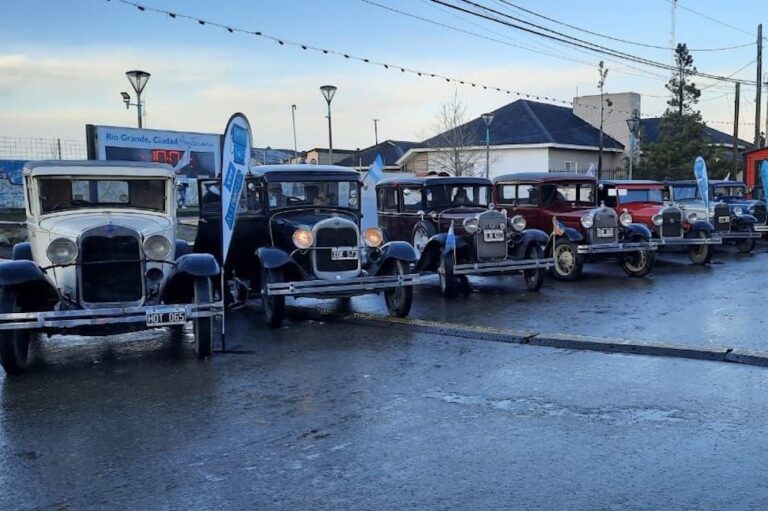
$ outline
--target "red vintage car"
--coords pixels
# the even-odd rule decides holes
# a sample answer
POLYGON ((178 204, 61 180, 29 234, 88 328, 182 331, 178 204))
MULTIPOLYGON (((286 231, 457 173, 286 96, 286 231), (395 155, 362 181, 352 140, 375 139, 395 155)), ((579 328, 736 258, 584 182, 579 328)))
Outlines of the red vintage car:
POLYGON ((626 211, 632 215, 634 221, 645 225, 652 231, 654 243, 664 248, 681 247, 687 249, 690 260, 697 264, 707 264, 712 260, 713 246, 722 244, 722 238, 712 236, 716 228, 707 220, 695 220, 691 223, 685 216, 681 209, 673 205, 664 205, 665 184, 648 180, 604 180, 598 184, 598 201, 606 206, 613 208, 619 213, 626 211))
POLYGON ((596 180, 592 176, 577 174, 555 173, 522 173, 501 176, 494 179, 494 200, 498 208, 505 209, 509 216, 524 215, 528 226, 541 230, 553 236, 554 245, 549 247, 554 255, 553 275, 564 280, 575 280, 582 272, 584 263, 602 260, 618 260, 625 272, 630 276, 641 277, 649 273, 654 266, 656 246, 651 242, 652 234, 646 226, 634 222, 630 213, 619 213, 608 207, 596 207, 596 180))

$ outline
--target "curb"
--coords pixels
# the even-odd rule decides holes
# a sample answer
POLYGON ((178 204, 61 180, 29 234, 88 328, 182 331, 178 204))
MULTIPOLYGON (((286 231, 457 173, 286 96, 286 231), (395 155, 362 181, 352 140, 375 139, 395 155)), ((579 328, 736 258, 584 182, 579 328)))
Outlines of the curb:
POLYGON ((414 319, 389 317, 360 313, 345 313, 329 310, 298 307, 286 307, 286 314, 295 319, 307 319, 405 331, 478 340, 588 351, 680 358, 733 363, 764 367, 768 367, 768 352, 763 352, 720 346, 697 346, 615 338, 597 337, 560 333, 545 333, 521 330, 502 329, 414 319))

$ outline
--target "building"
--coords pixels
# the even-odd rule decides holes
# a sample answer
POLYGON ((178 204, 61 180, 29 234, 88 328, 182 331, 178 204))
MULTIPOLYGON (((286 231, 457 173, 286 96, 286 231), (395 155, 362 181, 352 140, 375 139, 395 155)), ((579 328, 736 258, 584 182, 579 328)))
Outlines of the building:
POLYGON ((339 149, 334 148, 332 162, 327 148, 313 148, 305 151, 299 152, 298 157, 291 157, 287 163, 303 163, 323 165, 335 164, 355 153, 355 150, 339 149))
MULTIPOLYGON (((600 140, 599 130, 584 119, 574 114, 571 108, 527 100, 517 100, 492 112, 494 117, 490 127, 490 161, 489 176, 493 178, 498 175, 520 172, 585 172, 592 166, 597 169, 600 140)), ((445 167, 439 163, 440 157, 452 149, 442 142, 451 138, 450 131, 431 138, 408 150, 397 162, 403 171, 423 175, 445 173, 445 167)), ((472 167, 465 170, 478 176, 485 173, 486 153, 485 139, 486 127, 482 118, 478 117, 457 128, 471 133, 476 144, 462 148, 463 152, 474 154, 472 167)), ((609 176, 623 170, 624 145, 606 133, 603 139, 603 169, 609 176)))
POLYGON ((287 149, 274 149, 270 147, 262 148, 255 148, 251 148, 251 165, 255 166, 264 165, 280 164, 288 162, 294 156, 294 151, 287 149))
POLYGON ((387 140, 367 148, 355 151, 355 153, 340 161, 337 164, 342 166, 351 167, 361 171, 367 170, 373 162, 378 154, 380 155, 384 163, 384 172, 401 172, 402 168, 397 162, 407 151, 421 144, 409 141, 387 140))

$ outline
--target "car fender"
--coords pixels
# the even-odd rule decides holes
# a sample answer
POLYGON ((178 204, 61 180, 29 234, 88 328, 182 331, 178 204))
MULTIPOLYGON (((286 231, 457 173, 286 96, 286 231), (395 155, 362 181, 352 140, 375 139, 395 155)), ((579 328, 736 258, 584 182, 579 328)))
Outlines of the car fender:
POLYGON ((12 260, 20 260, 33 261, 33 258, 31 248, 31 244, 28 242, 24 242, 22 243, 18 243, 13 246, 12 255, 12 260))
POLYGON ((745 213, 740 216, 732 216, 732 224, 739 225, 753 225, 757 223, 757 218, 750 214, 745 213))
MULTIPOLYGON (((220 276, 220 268, 214 256, 210 254, 200 253, 191 253, 177 258, 175 267, 168 278, 161 292, 161 301, 164 303, 191 303, 193 299, 194 288, 193 287, 194 279, 202 277, 212 278, 220 276)), ((213 284, 218 286, 218 278, 213 284)))
POLYGON ((518 257, 524 257, 526 250, 531 243, 537 243, 545 251, 550 241, 550 237, 543 231, 536 229, 527 229, 519 234, 518 242, 514 245, 515 255, 518 257))
POLYGON ((463 238, 454 236, 454 244, 448 243, 448 233, 441 233, 430 238, 417 264, 417 269, 421 271, 435 271, 440 264, 441 256, 445 253, 449 252, 453 250, 458 250, 466 247, 466 243, 463 238))
POLYGON ((408 264, 408 269, 410 269, 410 264, 418 262, 418 256, 413 246, 406 242, 399 241, 395 241, 384 244, 377 250, 370 252, 368 256, 369 264, 367 270, 370 275, 378 275, 382 270, 387 269, 391 261, 402 261, 408 264))
POLYGON ((200 253, 184 254, 177 258, 174 273, 185 273, 197 277, 210 277, 217 276, 220 272, 220 267, 214 256, 210 254, 200 253))
POLYGON ((59 293, 47 279, 42 270, 32 261, 26 260, 0 261, 0 287, 16 288, 23 310, 39 310, 48 308, 59 301, 59 293))
POLYGON ((259 274, 261 268, 272 269, 281 269, 288 280, 305 280, 310 277, 299 264, 292 258, 290 254, 279 248, 271 247, 261 247, 256 250, 256 255, 258 267, 254 269, 254 273, 253 277, 254 281, 258 278, 259 274))
POLYGON ((650 230, 646 225, 637 223, 633 223, 628 226, 624 228, 625 235, 631 239, 639 237, 643 238, 645 241, 649 241, 652 237, 652 234, 650 230))
POLYGON ((175 244, 175 255, 177 259, 180 257, 191 253, 191 247, 188 241, 176 239, 175 244))
POLYGON ((704 220, 698 220, 694 223, 693 223, 687 232, 685 237, 697 237, 699 232, 703 231, 710 235, 714 232, 715 229, 711 222, 704 220))

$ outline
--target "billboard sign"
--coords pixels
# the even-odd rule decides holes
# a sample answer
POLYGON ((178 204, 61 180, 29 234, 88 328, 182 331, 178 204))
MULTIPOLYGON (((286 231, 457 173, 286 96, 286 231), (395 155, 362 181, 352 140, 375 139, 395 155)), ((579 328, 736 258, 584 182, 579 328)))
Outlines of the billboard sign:
POLYGON ((0 160, 0 209, 24 209, 23 179, 22 174, 24 165, 27 160, 0 160))

